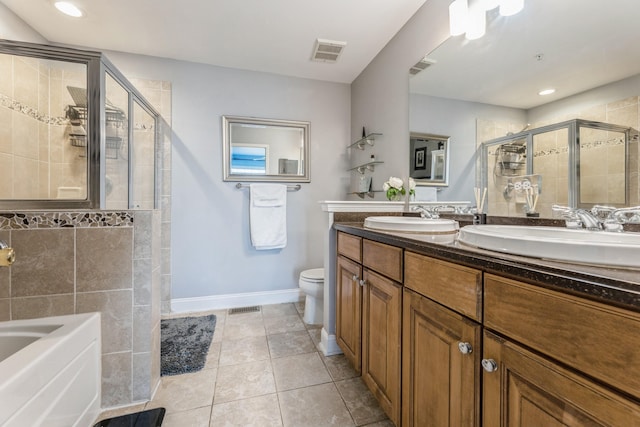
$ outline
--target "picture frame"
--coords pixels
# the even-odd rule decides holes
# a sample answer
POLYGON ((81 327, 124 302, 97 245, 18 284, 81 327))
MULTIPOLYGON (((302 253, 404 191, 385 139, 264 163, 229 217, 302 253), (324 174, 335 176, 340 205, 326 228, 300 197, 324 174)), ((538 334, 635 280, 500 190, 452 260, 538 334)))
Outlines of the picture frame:
POLYGON ((421 148, 416 148, 414 151, 414 169, 417 170, 422 170, 426 169, 426 147, 419 147, 421 148))

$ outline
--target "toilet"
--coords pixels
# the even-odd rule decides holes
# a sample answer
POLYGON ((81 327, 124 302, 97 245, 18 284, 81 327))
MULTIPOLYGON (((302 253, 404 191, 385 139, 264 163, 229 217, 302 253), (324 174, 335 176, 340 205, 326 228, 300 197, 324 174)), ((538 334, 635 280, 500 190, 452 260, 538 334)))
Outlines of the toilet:
POLYGON ((323 324, 323 318, 324 268, 315 268, 313 269, 305 270, 300 273, 299 280, 299 287, 306 294, 305 303, 304 315, 303 319, 306 324, 323 324))

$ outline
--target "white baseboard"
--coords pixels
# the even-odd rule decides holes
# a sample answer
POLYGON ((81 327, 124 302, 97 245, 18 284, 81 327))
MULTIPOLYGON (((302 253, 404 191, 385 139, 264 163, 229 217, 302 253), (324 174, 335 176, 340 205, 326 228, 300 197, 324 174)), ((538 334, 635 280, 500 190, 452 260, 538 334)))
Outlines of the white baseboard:
POLYGON ((323 326, 321 333, 321 341, 319 345, 320 349, 326 357, 327 356, 341 354, 344 352, 340 348, 337 343, 335 334, 329 334, 323 326))
POLYGON ((270 291, 235 294, 218 295, 188 298, 179 298, 171 300, 171 313, 195 312, 204 311, 261 305, 295 302, 299 301, 302 294, 299 288, 270 291))

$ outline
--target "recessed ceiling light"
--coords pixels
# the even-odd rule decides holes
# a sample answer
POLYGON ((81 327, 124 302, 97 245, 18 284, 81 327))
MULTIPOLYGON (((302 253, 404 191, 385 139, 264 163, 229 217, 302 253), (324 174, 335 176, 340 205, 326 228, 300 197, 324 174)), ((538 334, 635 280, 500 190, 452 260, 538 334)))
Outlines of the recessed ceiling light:
POLYGON ((69 16, 74 17, 83 17, 83 12, 79 8, 70 2, 64 1, 57 1, 53 4, 59 11, 69 16))
POLYGON ((540 90, 539 95, 543 96, 553 94, 556 90, 552 88, 548 89, 540 90))

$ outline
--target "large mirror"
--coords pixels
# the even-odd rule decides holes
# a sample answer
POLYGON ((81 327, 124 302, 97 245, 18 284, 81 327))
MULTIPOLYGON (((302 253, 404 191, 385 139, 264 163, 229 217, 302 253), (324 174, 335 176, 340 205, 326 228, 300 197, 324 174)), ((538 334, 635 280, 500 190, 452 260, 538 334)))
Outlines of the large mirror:
POLYGON ((232 116, 223 116, 223 152, 224 163, 223 168, 225 181, 267 181, 310 182, 309 165, 309 136, 310 126, 309 122, 280 120, 232 116))
MULTIPOLYGON (((566 149, 567 137, 556 132, 540 134, 530 145, 526 160, 532 162, 532 169, 523 168, 522 174, 535 173, 542 175, 539 205, 572 204, 571 191, 576 194, 575 203, 587 207, 589 200, 607 200, 618 206, 624 196, 627 205, 638 204, 638 139, 640 100, 640 47, 637 43, 640 2, 633 0, 615 0, 607 3, 576 0, 528 0, 520 13, 507 17, 499 16, 497 9, 487 11, 487 35, 477 40, 466 40, 464 36, 451 37, 421 61, 423 70, 410 77, 410 131, 414 132, 431 119, 431 129, 451 136, 451 185, 467 192, 494 176, 483 176, 478 163, 481 143, 578 119, 608 124, 631 130, 627 148, 620 141, 619 134, 597 130, 582 131, 576 156, 569 156, 566 149), (576 168, 581 172, 579 181, 567 179, 567 169, 576 168), (538 94, 544 89, 555 89, 554 93, 544 96, 538 94), (629 187, 627 192, 616 188, 624 189, 625 179, 629 187), (619 152, 626 153, 626 159, 620 159, 619 152), (558 162, 546 162, 553 157, 558 162), (596 189, 605 193, 595 195, 596 189)), ((525 216, 515 198, 506 200, 500 191, 487 200, 489 215, 525 216)), ((540 216, 552 216, 550 210, 545 210, 540 216)), ((453 197, 469 197, 465 192, 453 197)), ((517 156, 515 151, 504 155, 517 156)))
POLYGON ((447 186, 449 175, 448 159, 449 145, 449 137, 440 135, 436 135, 412 132, 410 135, 410 148, 409 153, 410 177, 414 178, 417 185, 432 186, 447 186))

